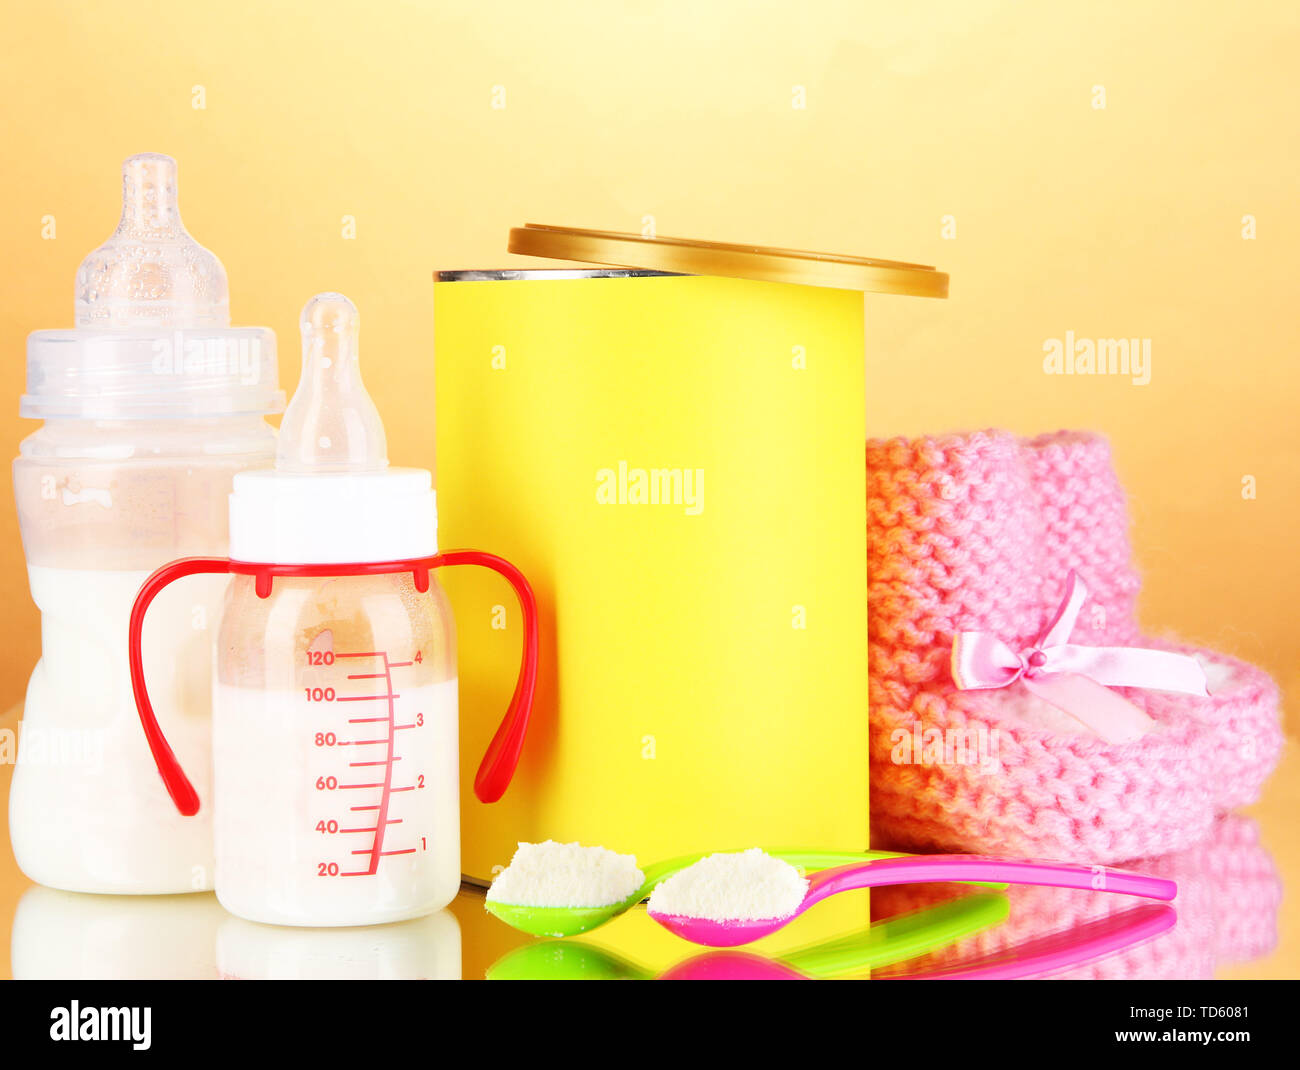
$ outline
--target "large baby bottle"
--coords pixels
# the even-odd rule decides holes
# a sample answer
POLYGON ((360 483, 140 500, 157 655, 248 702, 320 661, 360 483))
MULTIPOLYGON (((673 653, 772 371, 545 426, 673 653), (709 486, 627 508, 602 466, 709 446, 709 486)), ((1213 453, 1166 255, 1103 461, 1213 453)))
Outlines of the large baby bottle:
POLYGON ((532 704, 537 658, 536 610, 529 584, 507 561, 475 551, 437 552, 435 496, 429 471, 388 467, 383 426, 358 373, 358 316, 352 303, 339 294, 321 294, 303 309, 303 377, 283 420, 274 469, 237 474, 230 503, 230 558, 191 558, 164 566, 143 585, 131 616, 130 665, 142 724, 168 791, 182 814, 203 816, 210 804, 189 782, 153 713, 146 614, 154 597, 177 578, 232 573, 220 623, 213 707, 213 758, 217 896, 227 911, 254 922, 310 926, 370 925, 412 918, 440 910, 459 888, 458 710, 454 626, 447 601, 431 572, 443 564, 480 564, 504 574, 521 600, 525 636, 523 665, 509 709, 474 783, 483 802, 500 798, 517 764, 532 704))
MULTIPOLYGON (((176 893, 211 888, 214 863, 209 819, 186 820, 170 809, 139 731, 128 673, 126 630, 139 584, 160 564, 180 554, 226 553, 228 496, 235 472, 271 462, 276 438, 263 416, 280 410, 274 334, 264 327, 231 328, 226 274, 217 258, 188 235, 178 214, 176 162, 148 153, 124 162, 122 219, 112 236, 82 262, 76 278, 76 328, 33 332, 27 343, 27 389, 20 412, 45 424, 23 441, 12 471, 32 596, 41 613, 42 654, 29 683, 9 810, 12 847, 20 868, 35 882, 62 889, 106 893, 176 893)), ((205 799, 210 797, 211 650, 223 584, 212 578, 160 600, 143 639, 159 718, 205 799)))

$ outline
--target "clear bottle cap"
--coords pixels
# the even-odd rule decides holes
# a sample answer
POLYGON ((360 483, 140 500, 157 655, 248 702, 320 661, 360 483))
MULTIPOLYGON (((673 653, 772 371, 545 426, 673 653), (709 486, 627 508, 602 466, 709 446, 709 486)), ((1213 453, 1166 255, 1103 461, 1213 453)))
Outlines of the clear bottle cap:
POLYGON ((340 293, 326 292, 309 299, 301 315, 303 362, 301 379, 281 423, 275 467, 241 472, 234 476, 229 512, 231 557, 240 561, 309 564, 391 561, 426 557, 437 553, 437 512, 431 474, 428 470, 388 466, 386 440, 381 418, 361 379, 358 347, 359 315, 353 303, 340 293))
POLYGON ((381 418, 362 381, 359 363, 359 314, 354 304, 341 293, 326 292, 309 299, 300 317, 303 356, 301 378, 281 423, 275 468, 284 472, 360 473, 381 471, 387 467, 386 438, 381 418))
POLYGON ((153 419, 275 413, 284 407, 279 387, 274 333, 265 327, 230 327, 228 281, 220 260, 187 233, 179 213, 176 160, 164 155, 148 152, 128 158, 122 168, 123 212, 112 236, 82 261, 77 273, 75 291, 75 329, 32 332, 27 346, 27 388, 19 413, 32 418, 153 419))
POLYGON ((191 237, 180 218, 176 160, 163 154, 146 153, 129 157, 123 164, 121 218, 112 236, 82 261, 76 279, 76 325, 81 326, 119 326, 146 325, 192 327, 230 325, 227 273, 218 258, 191 237))

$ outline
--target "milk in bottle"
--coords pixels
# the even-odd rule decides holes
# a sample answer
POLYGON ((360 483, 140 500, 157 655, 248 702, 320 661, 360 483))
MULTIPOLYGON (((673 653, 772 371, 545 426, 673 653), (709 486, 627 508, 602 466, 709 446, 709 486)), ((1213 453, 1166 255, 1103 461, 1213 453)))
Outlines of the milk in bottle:
MULTIPOLYGON (((82 262, 76 278, 75 329, 36 331, 28 339, 27 386, 20 412, 45 424, 22 442, 12 473, 32 596, 41 613, 42 655, 30 678, 10 799, 10 834, 17 863, 30 879, 55 888, 87 892, 149 894, 188 892, 212 887, 214 866, 210 815, 186 820, 172 808, 139 728, 127 665, 128 616, 137 591, 152 569, 176 556, 226 552, 228 498, 234 473, 271 462, 275 435, 263 417, 282 408, 273 335, 269 329, 230 327, 227 278, 219 259, 189 236, 178 214, 176 161, 163 155, 131 156, 123 166, 123 215, 114 234, 82 262)), ((205 800, 210 796, 211 649, 225 581, 206 575, 166 593, 148 623, 143 642, 158 713, 205 800)))

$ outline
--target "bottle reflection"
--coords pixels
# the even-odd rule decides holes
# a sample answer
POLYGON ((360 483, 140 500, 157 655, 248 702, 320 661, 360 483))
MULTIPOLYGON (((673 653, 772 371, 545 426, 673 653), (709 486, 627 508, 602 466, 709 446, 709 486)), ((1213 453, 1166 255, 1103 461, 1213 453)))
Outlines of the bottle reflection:
POLYGON ((455 917, 447 910, 402 923, 377 926, 321 929, 271 926, 246 921, 226 914, 217 934, 216 956, 219 975, 224 979, 331 980, 461 979, 462 973, 461 932, 455 917))
POLYGON ((34 886, 25 891, 15 913, 11 936, 11 960, 14 979, 216 979, 216 933, 226 915, 211 893, 164 896, 115 896, 74 893, 34 886))
POLYGON ((211 893, 173 896, 105 896, 65 892, 34 885, 25 892, 15 912, 11 938, 12 973, 15 979, 367 979, 459 979, 462 974, 461 935, 457 921, 448 910, 403 923, 369 927, 321 929, 275 927, 246 922, 225 912, 211 893))

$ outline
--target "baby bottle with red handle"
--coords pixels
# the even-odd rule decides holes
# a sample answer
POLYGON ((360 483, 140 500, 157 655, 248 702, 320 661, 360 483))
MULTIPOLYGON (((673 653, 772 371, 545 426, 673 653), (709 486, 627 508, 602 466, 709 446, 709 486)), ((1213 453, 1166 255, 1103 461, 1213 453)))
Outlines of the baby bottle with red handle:
POLYGON ((133 610, 130 641, 132 680, 145 733, 169 793, 181 813, 196 814, 203 806, 153 718, 139 638, 144 619, 155 594, 174 580, 201 573, 231 573, 218 635, 213 706, 213 815, 217 896, 227 911, 249 920, 280 925, 330 926, 379 924, 425 915, 450 903, 459 886, 458 704, 454 620, 434 571, 446 564, 478 564, 499 571, 515 587, 524 615, 523 665, 511 705, 474 784, 483 802, 500 797, 519 758, 535 685, 537 646, 535 605, 526 579, 505 560, 477 551, 437 552, 435 496, 429 471, 388 467, 382 422, 361 381, 358 363, 358 315, 350 300, 338 294, 320 294, 303 309, 303 377, 282 422, 275 467, 238 475, 230 501, 230 558, 183 559, 161 569, 144 584, 133 610))

